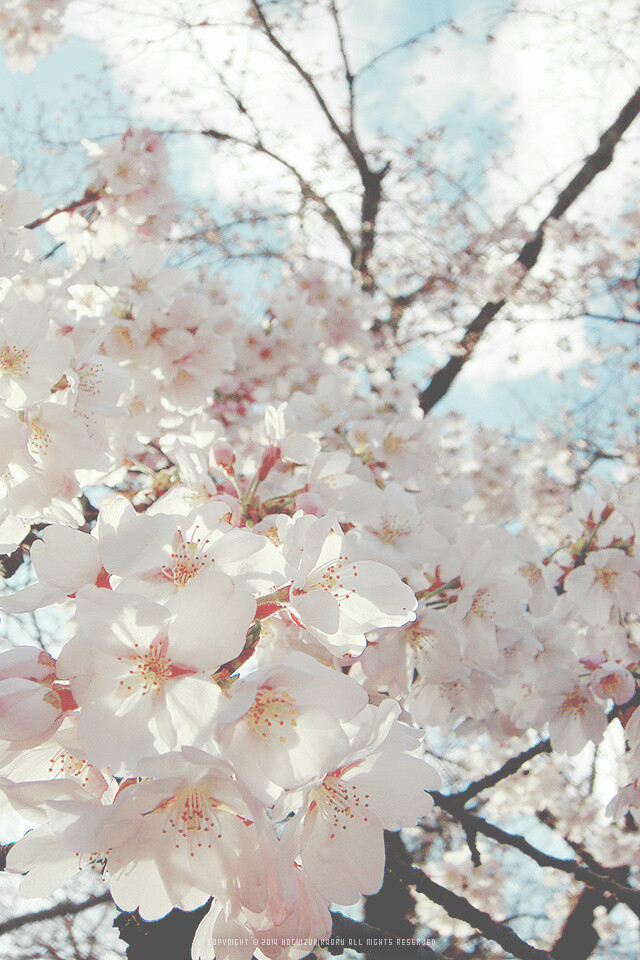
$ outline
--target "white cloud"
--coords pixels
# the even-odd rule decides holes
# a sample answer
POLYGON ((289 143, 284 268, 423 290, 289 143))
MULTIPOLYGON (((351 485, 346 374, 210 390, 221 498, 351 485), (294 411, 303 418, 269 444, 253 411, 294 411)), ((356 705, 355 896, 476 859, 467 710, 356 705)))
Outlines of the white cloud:
MULTIPOLYGON (((564 187, 579 164, 597 145, 599 135, 608 127, 640 81, 640 25, 634 0, 518 0, 515 13, 501 22, 492 51, 491 68, 493 84, 511 99, 507 118, 512 125, 512 151, 506 162, 490 174, 493 205, 497 213, 506 213, 528 196, 539 195, 530 208, 531 224, 547 212, 558 188, 539 189, 552 178, 564 187)), ((578 210, 598 209, 598 216, 619 211, 632 167, 640 158, 640 141, 633 131, 617 150, 615 170, 599 177, 579 204, 578 210)))

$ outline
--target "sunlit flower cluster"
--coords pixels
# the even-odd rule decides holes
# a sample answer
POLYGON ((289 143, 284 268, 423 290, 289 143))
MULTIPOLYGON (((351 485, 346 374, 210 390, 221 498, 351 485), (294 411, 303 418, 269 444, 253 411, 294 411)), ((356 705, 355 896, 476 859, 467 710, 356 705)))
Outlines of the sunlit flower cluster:
MULTIPOLYGON (((9 853, 8 868, 23 875, 24 896, 47 896, 83 868, 105 875, 117 906, 149 920, 211 904, 193 940, 193 960, 213 960, 216 941, 246 941, 229 958, 263 957, 296 960, 330 932, 330 904, 350 905, 381 887, 385 862, 383 831, 413 826, 429 812, 440 778, 427 761, 430 731, 488 735, 497 741, 548 730, 553 749, 571 755, 601 740, 609 723, 623 721, 628 748, 628 778, 609 808, 613 816, 640 805, 640 716, 631 706, 640 672, 640 563, 634 551, 640 510, 639 484, 564 497, 552 542, 546 517, 516 533, 526 503, 516 493, 517 455, 496 457, 492 476, 478 469, 481 447, 495 443, 490 434, 470 441, 458 424, 423 417, 408 381, 388 372, 389 352, 373 336, 373 304, 362 292, 313 261, 265 293, 262 323, 244 323, 236 299, 216 280, 166 266, 162 241, 175 214, 165 147, 151 130, 129 131, 115 142, 89 146, 93 181, 77 208, 43 218, 66 255, 47 266, 39 260, 31 226, 39 211, 37 198, 14 188, 12 165, 0 160, 0 548, 11 553, 32 530, 32 582, 0 597, 5 619, 54 605, 66 616, 64 643, 53 654, 26 645, 0 652, 0 786, 3 800, 35 826, 9 853)), ((439 868, 464 870, 452 855, 439 868)))

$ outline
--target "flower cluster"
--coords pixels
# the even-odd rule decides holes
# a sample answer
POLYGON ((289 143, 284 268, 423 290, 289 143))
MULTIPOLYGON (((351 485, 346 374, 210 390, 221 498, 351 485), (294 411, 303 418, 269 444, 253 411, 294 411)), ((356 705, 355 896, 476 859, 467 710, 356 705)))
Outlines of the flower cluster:
POLYGON ((35 67, 36 58, 47 54, 62 38, 62 19, 69 0, 3 0, 0 12, 0 43, 4 52, 8 69, 12 71, 20 70, 27 73, 35 67))
POLYGON ((175 211, 163 144, 147 129, 92 150, 95 180, 75 209, 41 218, 66 253, 58 262, 39 261, 31 228, 38 200, 14 188, 11 164, 2 160, 0 242, 0 546, 10 552, 32 531, 31 563, 36 581, 0 599, 5 618, 55 605, 66 614, 66 640, 54 657, 28 645, 0 652, 0 787, 3 800, 36 826, 9 853, 8 868, 25 875, 24 895, 47 895, 84 867, 106 876, 116 905, 150 920, 212 902, 193 942, 193 960, 212 960, 216 941, 247 941, 228 957, 248 960, 258 941, 261 957, 295 960, 330 930, 329 904, 351 904, 380 888, 384 867, 383 831, 413 825, 428 812, 439 778, 425 758, 424 728, 506 738, 549 727, 553 749, 575 755, 618 717, 627 727, 629 779, 610 808, 615 816, 640 803, 640 720, 631 706, 640 669, 638 622, 640 485, 575 494, 551 543, 544 521, 518 534, 502 523, 519 512, 516 493, 505 505, 494 494, 518 468, 505 457, 490 479, 476 477, 477 451, 454 423, 423 418, 408 381, 387 373, 388 356, 372 332, 373 307, 361 291, 311 262, 266 294, 262 324, 243 323, 236 300, 215 280, 167 267, 161 237, 175 211))

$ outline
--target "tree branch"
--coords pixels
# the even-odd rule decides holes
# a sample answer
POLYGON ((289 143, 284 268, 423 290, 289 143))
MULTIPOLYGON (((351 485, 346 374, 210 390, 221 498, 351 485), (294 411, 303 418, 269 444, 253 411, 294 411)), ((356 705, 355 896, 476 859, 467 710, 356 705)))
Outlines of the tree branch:
MULTIPOLYGON (((617 144, 640 112, 640 89, 639 87, 625 105, 612 125, 601 135, 597 149, 587 157, 578 173, 560 193, 553 207, 540 223, 533 237, 524 244, 516 260, 520 265, 524 275, 530 271, 537 261, 543 245, 545 228, 549 221, 560 219, 590 184, 596 176, 611 164, 617 144)), ((435 375, 419 397, 420 405, 424 413, 428 413, 445 395, 465 365, 471 357, 481 336, 508 300, 504 298, 485 304, 467 328, 458 345, 455 353, 435 375)))
POLYGON ((447 795, 444 799, 455 804, 459 810, 472 798, 519 771, 523 765, 536 756, 545 753, 550 753, 552 749, 549 738, 538 742, 531 747, 517 755, 509 758, 503 765, 491 774, 471 783, 462 791, 447 795))
POLYGON ((496 943, 519 960, 551 960, 550 954, 533 946, 520 938, 510 927, 494 919, 487 913, 476 908, 464 898, 435 882, 418 868, 408 868, 394 859, 393 864, 387 864, 387 868, 398 878, 411 885, 433 902, 443 907, 449 916, 462 920, 478 931, 483 937, 496 943))
MULTIPOLYGON (((359 174, 363 189, 360 220, 360 243, 357 250, 351 241, 345 242, 346 230, 338 233, 349 250, 352 265, 362 278, 362 287, 365 292, 372 292, 377 285, 370 271, 369 263, 375 244, 375 227, 382 197, 382 182, 391 166, 389 161, 376 171, 372 169, 357 137, 355 126, 355 101, 354 76, 350 69, 342 27, 335 1, 330 0, 330 8, 338 34, 338 39, 346 77, 348 93, 349 128, 345 131, 335 118, 312 76, 276 35, 265 15, 259 0, 250 0, 252 12, 271 44, 292 67, 310 91, 318 104, 332 131, 345 147, 359 174)), ((337 218, 334 212, 331 218, 324 217, 335 227, 337 218)))
POLYGON ((284 58, 298 74, 312 94, 335 135, 339 138, 351 156, 362 177, 370 172, 366 158, 355 136, 343 130, 334 117, 316 83, 311 75, 281 42, 274 32, 266 18, 260 3, 256 0, 250 0, 251 9, 253 13, 271 44, 284 58))
POLYGON ((17 916, 0 924, 0 936, 9 933, 27 925, 64 916, 74 915, 101 904, 113 902, 109 891, 102 894, 92 896, 83 901, 74 901, 66 900, 60 902, 53 907, 17 916))
POLYGON ((303 198, 314 201, 319 207, 324 220, 333 227, 349 253, 352 263, 357 254, 357 249, 343 224, 335 211, 324 198, 320 196, 294 165, 266 146, 259 140, 255 142, 212 128, 200 131, 200 135, 222 142, 228 141, 248 148, 269 157, 287 169, 296 179, 300 188, 303 198))
POLYGON ((84 195, 79 200, 71 202, 65 206, 53 209, 49 211, 41 217, 25 225, 25 229, 34 229, 46 223, 56 215, 60 213, 71 213, 83 206, 96 201, 102 196, 101 192, 87 187, 84 195))
POLYGON ((400 50, 409 48, 419 42, 426 37, 435 33, 444 26, 453 26, 453 20, 448 18, 404 40, 399 42, 387 49, 376 55, 356 70, 354 79, 357 80, 366 72, 370 70, 383 59, 392 54, 400 50))
POLYGON ((640 891, 618 882, 611 877, 611 871, 601 867, 602 872, 597 872, 575 861, 556 857, 545 853, 528 842, 523 836, 509 833, 496 825, 475 814, 461 809, 457 803, 434 791, 432 796, 436 805, 447 812, 459 822, 465 830, 480 833, 500 843, 518 850, 543 867, 549 867, 572 876, 589 887, 601 894, 611 894, 620 902, 630 907, 637 916, 640 909, 640 891))
POLYGON ((353 137, 355 134, 355 76, 352 71, 346 47, 346 43, 340 15, 335 0, 329 0, 329 8, 336 28, 336 32, 341 56, 343 64, 345 81, 347 86, 349 110, 349 132, 353 137))
POLYGON ((586 960, 591 956, 599 941, 599 936, 593 924, 595 909, 603 903, 603 898, 592 890, 583 890, 565 921, 560 935, 551 949, 550 954, 553 960, 586 960))

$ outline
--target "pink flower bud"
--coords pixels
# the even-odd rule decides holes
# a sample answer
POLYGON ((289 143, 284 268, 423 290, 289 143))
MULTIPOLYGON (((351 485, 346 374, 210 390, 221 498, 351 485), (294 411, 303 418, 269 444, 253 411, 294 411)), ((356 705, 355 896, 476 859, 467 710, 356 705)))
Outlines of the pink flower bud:
POLYGON ((589 670, 594 670, 606 662, 606 655, 602 653, 593 653, 581 658, 579 662, 589 670))
POLYGON ((43 681, 54 676, 54 662, 50 655, 39 648, 25 645, 0 653, 0 681, 11 678, 20 678, 33 681, 43 681))
POLYGON ((281 453, 280 446, 276 444, 270 444, 265 451, 259 470, 258 478, 261 483, 266 478, 273 467, 278 462, 281 453))
POLYGON ((60 697, 47 685, 18 677, 11 677, 0 681, 0 739, 11 741, 24 741, 46 737, 55 727, 62 714, 60 697))
POLYGON ((230 443, 226 440, 220 439, 213 442, 213 453, 216 464, 228 473, 232 473, 234 463, 236 458, 235 453, 230 443))

